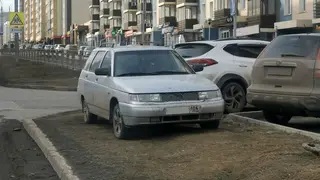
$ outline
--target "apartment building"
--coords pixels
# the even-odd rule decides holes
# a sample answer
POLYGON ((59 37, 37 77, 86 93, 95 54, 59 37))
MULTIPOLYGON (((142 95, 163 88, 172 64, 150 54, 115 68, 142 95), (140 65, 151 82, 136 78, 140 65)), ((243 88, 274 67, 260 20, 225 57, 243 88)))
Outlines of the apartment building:
POLYGON ((35 4, 36 13, 35 11, 36 17, 36 24, 35 22, 36 30, 36 37, 35 41, 38 41, 45 40, 46 34, 46 2, 42 0, 36 0, 36 6, 35 4))
MULTIPOLYGON (((286 34, 299 33, 308 32, 312 32, 313 30, 313 22, 316 24, 318 23, 316 22, 320 23, 320 20, 315 19, 313 20, 314 16, 314 11, 317 12, 316 6, 314 10, 314 5, 316 5, 316 1, 310 0, 281 0, 280 2, 279 17, 279 21, 274 24, 275 31, 277 32, 277 35, 286 34)), ((316 15, 315 18, 317 18, 316 15)))
POLYGON ((110 14, 110 10, 108 0, 100 0, 100 31, 103 32, 104 32, 110 28, 110 20, 108 19, 110 14))
POLYGON ((8 44, 10 42, 14 41, 14 35, 15 34, 11 33, 10 23, 11 22, 7 21, 3 24, 3 44, 8 44))
POLYGON ((96 34, 94 33, 99 32, 100 28, 100 0, 90 0, 89 11, 90 9, 90 21, 89 30, 91 34, 96 34))
POLYGON ((136 16, 137 10, 137 4, 138 6, 137 0, 123 0, 122 3, 123 8, 122 11, 122 29, 125 30, 137 30, 137 14, 136 16))

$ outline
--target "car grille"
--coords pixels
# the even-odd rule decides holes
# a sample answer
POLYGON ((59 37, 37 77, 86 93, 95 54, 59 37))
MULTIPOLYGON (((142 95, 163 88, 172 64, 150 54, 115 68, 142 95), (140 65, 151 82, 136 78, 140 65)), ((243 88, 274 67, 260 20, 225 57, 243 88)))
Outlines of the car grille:
POLYGON ((188 101, 197 100, 199 99, 198 92, 185 92, 181 93, 165 93, 161 94, 161 98, 163 102, 178 101, 188 101))

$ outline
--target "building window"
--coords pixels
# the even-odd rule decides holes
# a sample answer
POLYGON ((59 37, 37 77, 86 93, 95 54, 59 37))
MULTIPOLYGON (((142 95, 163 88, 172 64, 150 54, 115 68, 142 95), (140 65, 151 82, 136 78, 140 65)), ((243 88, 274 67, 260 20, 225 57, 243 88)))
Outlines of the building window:
POLYGON ((136 14, 135 12, 129 12, 129 21, 132 22, 136 22, 137 21, 136 14))
POLYGON ((220 37, 218 38, 223 39, 230 38, 231 36, 230 30, 220 30, 220 37))
POLYGON ((238 8, 241 10, 246 8, 246 0, 238 0, 238 8))
POLYGON ((121 2, 120 1, 116 1, 114 2, 113 3, 113 9, 116 10, 121 10, 121 2))
POLYGON ((219 10, 230 8, 229 1, 231 0, 213 0, 214 2, 214 11, 219 10))
POLYGON ((292 5, 291 0, 285 0, 284 5, 284 15, 291 15, 292 5))
POLYGON ((185 11, 185 15, 186 15, 185 19, 197 19, 197 7, 193 6, 191 7, 186 7, 185 11))
POLYGON ((249 0, 248 3, 248 16, 256 16, 260 15, 260 7, 261 3, 260 5, 261 0, 249 0))
POLYGON ((215 2, 210 2, 210 7, 209 5, 210 10, 209 8, 210 15, 210 18, 214 18, 214 7, 213 3, 215 2))
POLYGON ((165 6, 160 6, 160 18, 169 17, 175 17, 176 15, 176 9, 175 5, 169 5, 165 6))
POLYGON ((183 7, 181 8, 177 8, 177 21, 181 21, 185 19, 185 11, 183 7))
POLYGON ((305 12, 306 8, 306 1, 304 0, 300 0, 299 3, 299 11, 300 13, 305 12))
POLYGON ((112 20, 113 22, 113 27, 121 27, 121 19, 114 19, 112 20))

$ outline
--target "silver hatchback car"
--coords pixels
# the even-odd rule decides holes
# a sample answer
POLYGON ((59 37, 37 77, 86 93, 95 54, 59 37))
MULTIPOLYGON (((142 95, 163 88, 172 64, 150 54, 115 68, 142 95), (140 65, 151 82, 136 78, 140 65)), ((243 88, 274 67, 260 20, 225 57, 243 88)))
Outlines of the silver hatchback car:
POLYGON ((173 49, 162 47, 117 47, 115 48, 98 48, 93 50, 86 63, 80 75, 78 85, 78 94, 81 101, 85 123, 92 123, 96 120, 98 116, 109 120, 113 125, 113 131, 115 136, 120 139, 125 139, 130 137, 129 128, 140 125, 147 125, 173 123, 198 123, 204 128, 218 128, 221 117, 222 118, 224 110, 224 102, 219 89, 215 84, 194 72, 201 71, 204 67, 195 65, 192 69, 173 49))

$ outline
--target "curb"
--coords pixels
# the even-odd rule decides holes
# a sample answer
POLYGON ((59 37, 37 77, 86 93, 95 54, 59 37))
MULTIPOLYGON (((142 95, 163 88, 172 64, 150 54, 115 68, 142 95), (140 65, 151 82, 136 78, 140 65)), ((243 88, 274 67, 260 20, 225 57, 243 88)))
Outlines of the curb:
POLYGON ((66 160, 64 158, 57 150, 52 143, 46 136, 38 127, 33 120, 29 119, 22 120, 22 122, 25 129, 31 137, 36 143, 40 148, 51 165, 61 180, 80 180, 73 172, 72 168, 68 165, 66 160))
POLYGON ((271 123, 264 121, 259 120, 248 117, 241 116, 241 114, 248 114, 253 113, 251 114, 256 115, 258 112, 262 112, 260 111, 252 111, 254 112, 249 112, 234 114, 230 114, 226 116, 228 117, 235 121, 253 124, 264 126, 272 128, 292 134, 296 134, 305 136, 317 141, 320 141, 320 134, 315 133, 303 130, 301 130, 289 127, 271 123))

